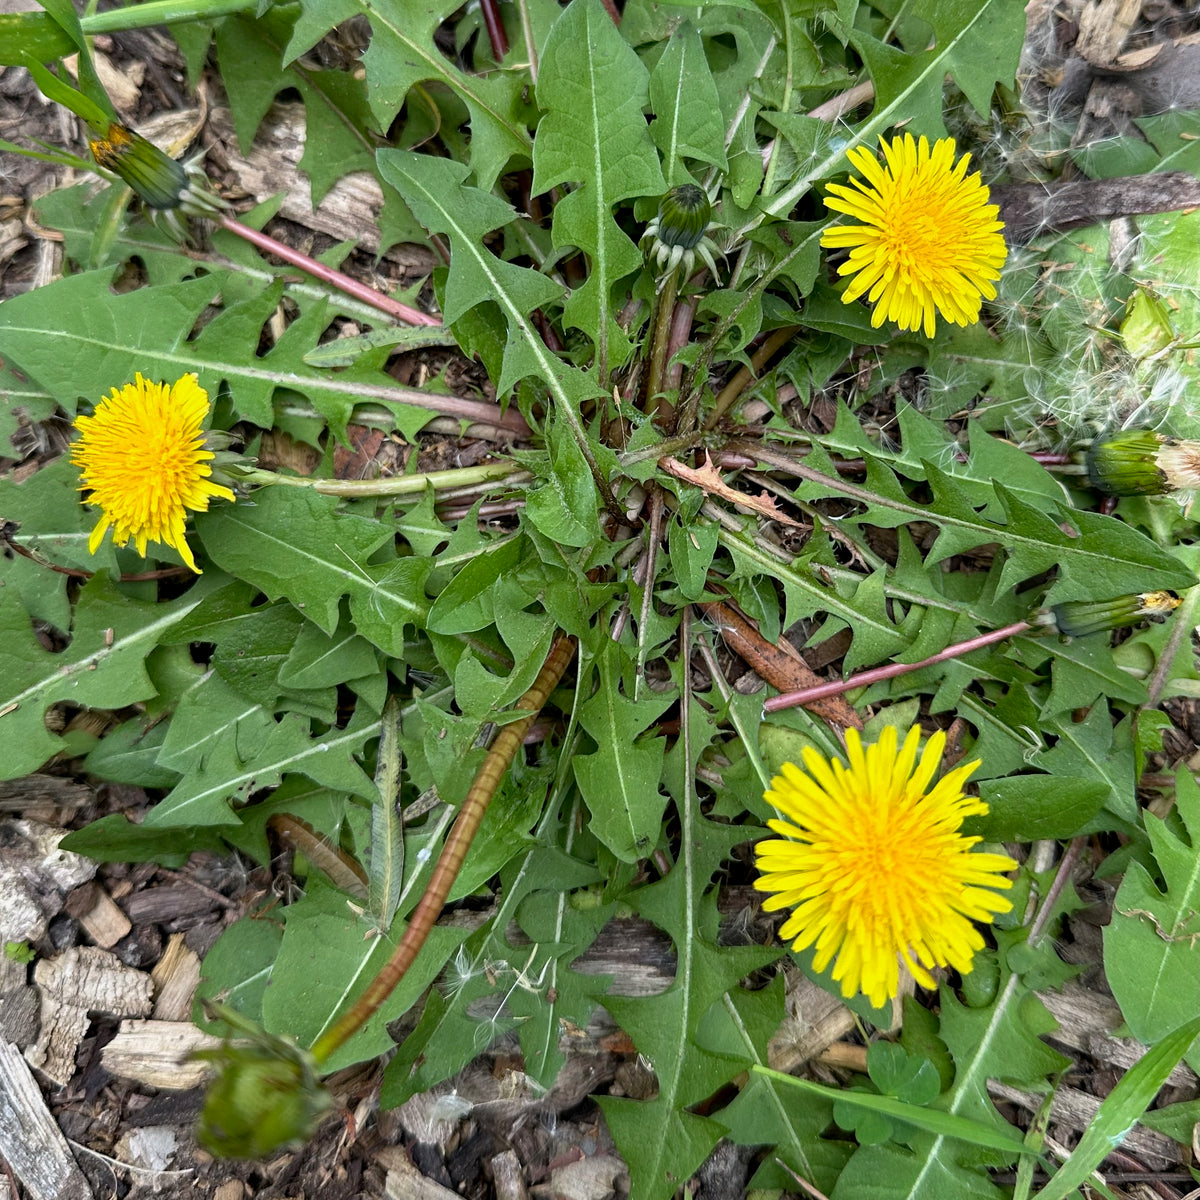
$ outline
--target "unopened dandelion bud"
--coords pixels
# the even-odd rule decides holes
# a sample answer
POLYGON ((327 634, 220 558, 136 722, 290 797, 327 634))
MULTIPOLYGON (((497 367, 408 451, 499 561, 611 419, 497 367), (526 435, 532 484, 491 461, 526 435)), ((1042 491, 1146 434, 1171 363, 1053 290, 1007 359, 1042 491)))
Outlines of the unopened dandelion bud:
POLYGON ((685 184, 670 190, 663 198, 659 206, 657 236, 660 241, 669 246, 681 246, 685 249, 694 249, 702 239, 711 219, 712 207, 707 194, 699 187, 693 184, 685 184))
POLYGON ((208 1090, 196 1135, 201 1144, 217 1157, 261 1159, 279 1148, 306 1142, 332 1104, 332 1098, 319 1080, 314 1056, 291 1041, 270 1034, 225 1006, 208 1004, 209 1015, 223 1019, 246 1037, 235 1043, 226 1041, 217 1050, 200 1052, 195 1056, 215 1062, 219 1072, 208 1090))
POLYGON ((1177 440, 1148 430, 1125 430, 1095 439, 1087 456, 1088 479, 1094 488, 1109 495, 1160 495, 1180 490, 1200 488, 1200 441, 1177 440))
POLYGON ((1132 594, 1101 601, 1070 601, 1047 607, 1036 609, 1029 618, 1031 624, 1052 628, 1064 637, 1075 638, 1137 625, 1146 620, 1160 622, 1166 619, 1182 602, 1178 594, 1169 589, 1138 594, 1132 594))
POLYGON ((712 255, 714 247, 706 236, 711 232, 713 211, 711 199, 701 187, 689 183, 672 188, 662 199, 657 214, 648 225, 641 240, 652 242, 650 253, 660 271, 670 272, 682 263, 685 275, 691 272, 696 256, 700 257, 716 275, 716 270, 712 255))

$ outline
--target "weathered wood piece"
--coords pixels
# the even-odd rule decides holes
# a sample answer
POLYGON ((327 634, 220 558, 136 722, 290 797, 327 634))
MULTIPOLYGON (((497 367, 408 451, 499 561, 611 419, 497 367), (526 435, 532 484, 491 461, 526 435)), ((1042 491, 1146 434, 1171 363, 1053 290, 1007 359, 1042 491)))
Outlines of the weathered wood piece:
POLYGON ((1079 13, 1078 34, 1074 47, 1075 54, 1096 65, 1108 64, 1116 59, 1126 39, 1139 18, 1143 0, 1092 0, 1079 13))
POLYGON ((0 812, 19 812, 24 818, 56 826, 62 816, 71 814, 92 800, 93 792, 89 787, 66 778, 35 774, 22 779, 6 781, 0 785, 0 812))
MULTIPOLYGON (((272 106, 247 157, 241 158, 232 138, 228 148, 229 168, 235 173, 241 186, 259 202, 284 192, 278 215, 341 241, 351 232, 364 250, 378 250, 380 239, 378 217, 383 201, 383 194, 374 177, 365 172, 353 172, 341 177, 313 210, 309 178, 299 172, 298 163, 304 152, 306 133, 305 111, 303 103, 278 103, 272 106)), ((434 264, 433 252, 415 244, 391 248, 384 257, 413 269, 427 272, 434 264)), ((217 123, 228 122, 228 114, 215 106, 211 116, 217 123)))
MULTIPOLYGON (((1052 1036, 1054 1040, 1072 1051, 1086 1054, 1100 1063, 1128 1071, 1149 1049, 1134 1038, 1113 1037, 1113 1032, 1123 1024, 1123 1017, 1114 999, 1070 980, 1061 990, 1039 993, 1040 998, 1061 1026, 1052 1036)), ((1186 1063, 1180 1062, 1172 1071, 1164 1085, 1196 1090, 1198 1078, 1186 1063)))
POLYGON ((529 1200, 521 1165, 514 1151, 508 1150, 491 1158, 489 1162, 497 1200, 529 1200))
POLYGON ((174 882, 159 886, 144 888, 134 892, 124 901, 125 909, 133 925, 160 924, 186 920, 191 923, 215 911, 219 904, 205 888, 191 886, 185 882, 174 882))
POLYGON ((35 982, 41 991, 41 1029, 37 1043, 26 1051, 28 1061, 56 1083, 66 1085, 74 1075, 76 1051, 87 1031, 90 1010, 119 1017, 144 1016, 151 1010, 151 980, 149 975, 125 966, 110 952, 94 947, 75 947, 52 959, 43 959, 35 966, 35 982))
POLYGON ((461 1200, 458 1193, 444 1187, 421 1173, 402 1148, 395 1146, 385 1146, 376 1153, 376 1160, 386 1169, 385 1196, 390 1200, 461 1200))
POLYGON ((112 1075, 164 1090, 183 1091, 202 1085, 211 1073, 211 1065, 190 1058, 196 1051, 212 1049, 220 1045, 220 1039, 203 1032, 189 1021, 131 1019, 122 1021, 117 1034, 101 1051, 101 1063, 112 1075))
MULTIPOLYGON (((1120 1147, 1144 1162, 1150 1170, 1165 1170, 1183 1161, 1182 1148, 1170 1138, 1135 1123, 1125 1135, 1120 1147)), ((1061 1083, 1055 1090, 1049 1121, 1081 1135, 1094 1119, 1102 1099, 1061 1083)), ((1031 1112, 1037 1112, 1044 1100, 1042 1093, 1028 1092, 989 1079, 988 1092, 993 1099, 1007 1100, 1031 1112)))
POLYGON ((27 966, 0 953, 0 1040, 15 1043, 23 1048, 36 1039, 38 1029, 40 1004, 36 989, 27 984, 27 966))
POLYGON ((92 1200, 93 1193, 71 1154, 67 1143, 50 1113, 29 1067, 17 1047, 0 1040, 0 1157, 6 1161, 32 1200, 92 1200))
POLYGON ((1079 228, 1127 216, 1182 210, 1200 205, 1200 181, 1186 172, 1178 171, 1148 175, 1095 180, 1083 179, 1051 183, 1021 183, 997 185, 990 188, 990 199, 1000 207, 1000 219, 1005 222, 1004 239, 1011 245, 1023 245, 1041 233, 1079 228))
POLYGON ((162 957, 151 971, 155 999, 152 1017, 159 1022, 187 1022, 190 1017, 194 993, 200 979, 201 967, 200 957, 187 946, 182 932, 171 935, 162 957))
POLYGON ((34 820, 0 820, 0 942, 35 941, 44 934, 48 921, 62 909, 65 893, 93 878, 98 866, 93 860, 59 849, 59 843, 67 833, 34 820))
POLYGON ((93 880, 74 890, 68 898, 65 907, 67 912, 77 920, 94 943, 104 949, 110 949, 131 931, 132 925, 125 913, 105 890, 93 880))

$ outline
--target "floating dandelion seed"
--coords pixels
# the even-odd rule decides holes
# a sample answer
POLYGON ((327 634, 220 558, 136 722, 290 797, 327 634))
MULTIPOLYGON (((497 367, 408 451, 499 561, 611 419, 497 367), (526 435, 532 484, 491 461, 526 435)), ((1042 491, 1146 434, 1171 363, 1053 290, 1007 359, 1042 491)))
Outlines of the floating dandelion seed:
POLYGON ((842 297, 849 304, 865 294, 873 307, 871 325, 876 328, 889 319, 905 330, 922 330, 932 338, 937 314, 961 327, 978 321, 982 298, 992 299, 1007 252, 997 215, 999 206, 988 204, 989 194, 978 173, 966 176, 969 154, 954 162, 955 145, 952 139, 940 139, 931 149, 927 139, 906 134, 882 145, 885 165, 861 145, 848 151, 846 156, 867 182, 852 177, 850 186, 830 183, 826 207, 858 219, 862 224, 834 226, 822 233, 821 245, 829 249, 849 249, 849 257, 837 273, 853 276, 842 297))
POLYGON ((149 540, 175 547, 189 568, 199 573, 185 536, 187 510, 206 511, 213 496, 234 500, 232 490, 210 481, 213 452, 205 448, 204 420, 209 411, 208 396, 193 373, 185 374, 173 385, 149 382, 138 372, 136 379, 100 402, 92 416, 79 416, 74 424, 82 435, 72 448, 71 459, 81 470, 81 490, 91 491, 86 501, 101 508, 102 516, 89 537, 89 551, 94 554, 111 526, 115 546, 124 546, 131 538, 143 557, 149 540))
POLYGON ((984 801, 963 795, 962 787, 978 762, 957 767, 929 789, 946 743, 941 731, 931 736, 918 763, 919 728, 910 729, 900 749, 895 727, 886 727, 877 743, 864 749, 854 728, 846 731, 848 766, 805 747, 804 770, 787 762, 764 796, 784 817, 767 823, 781 838, 758 843, 756 890, 772 893, 762 904, 765 911, 794 908, 779 934, 799 951, 815 945, 814 969, 822 971, 836 958, 832 975, 847 998, 861 991, 876 1008, 897 994, 901 960, 921 986, 934 987, 932 967, 950 966, 966 974, 984 941, 972 921, 989 922, 1012 905, 990 889, 1011 887, 1004 873, 1019 865, 1008 856, 971 851, 981 839, 957 832, 966 816, 988 812, 984 801))

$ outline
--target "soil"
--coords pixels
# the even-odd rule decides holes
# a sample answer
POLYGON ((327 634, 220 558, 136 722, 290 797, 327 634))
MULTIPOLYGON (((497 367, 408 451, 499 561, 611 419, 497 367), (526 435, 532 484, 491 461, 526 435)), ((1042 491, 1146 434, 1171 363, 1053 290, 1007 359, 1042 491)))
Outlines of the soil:
MULTIPOLYGON (((330 1081, 339 1103, 307 1147, 262 1163, 215 1161, 196 1146, 192 1132, 203 1090, 169 1091, 111 1073, 102 1060, 121 1022, 94 1009, 60 1084, 40 1073, 41 1092, 94 1197, 176 1196, 202 1200, 416 1197, 603 1197, 628 1194, 628 1181, 591 1094, 647 1095, 654 1086, 631 1044, 601 1015, 581 1040, 554 1092, 546 1098, 500 1095, 500 1084, 520 1057, 515 1042, 502 1038, 454 1082, 391 1113, 378 1107, 381 1066, 367 1063, 330 1081), (476 1105, 460 1120, 445 1097, 476 1105)), ((283 863, 267 871, 233 855, 196 854, 172 871, 152 864, 103 864, 90 879, 41 892, 45 928, 33 944, 42 959, 104 939, 119 962, 139 973, 161 972, 165 955, 202 957, 224 928, 271 896, 284 896, 291 885, 283 863), (98 936, 102 895, 119 911, 98 936)), ((1048 92, 1060 87, 1084 137, 1103 136, 1102 120, 1122 131, 1166 96, 1183 107, 1197 106, 1197 13, 1167 0, 1144 0, 1133 40, 1116 46, 1164 47, 1160 62, 1143 69, 1074 53, 1082 22, 1090 18, 1095 44, 1119 6, 1070 0, 1050 8, 1035 0, 1029 6, 1031 32, 1057 46, 1058 62, 1026 85, 1048 92)), ((306 183, 293 169, 299 152, 281 153, 279 131, 294 129, 294 113, 277 104, 259 133, 259 144, 286 160, 281 176, 242 158, 236 148, 218 77, 211 67, 204 80, 208 104, 200 137, 217 189, 251 203, 284 187, 298 200, 267 228, 275 237, 315 254, 333 244, 347 217, 335 210, 304 215, 306 183)), ((1100 967, 1099 929, 1106 921, 1115 887, 1081 869, 1076 883, 1089 906, 1073 918, 1059 951, 1084 969, 1059 1017, 1062 1028, 1051 1040, 1075 1061, 1070 1087, 1087 1099, 1105 1096, 1123 1069, 1116 1039, 1096 1030, 1113 1006, 1100 967)), ((62 269, 62 243, 36 223, 32 205, 47 191, 73 181, 69 170, 8 154, 0 178, 0 299, 53 279, 62 269)), ((43 775, 0 788, 0 863, 16 861, 11 822, 17 818, 64 830, 118 811, 137 819, 154 801, 140 789, 88 782, 68 760, 49 764, 43 775)), ((159 113, 193 106, 180 55, 163 31, 147 30, 95 40, 130 88, 126 117, 135 125, 159 113)), ((25 70, 0 68, 0 137, 28 146, 37 139, 87 155, 73 117, 39 98, 25 70)), ((1108 1184, 1169 1200, 1191 1191, 1194 1182, 1179 1146, 1162 1139, 1127 1145, 1106 1164, 1108 1184)), ((672 970, 668 944, 649 925, 628 921, 593 953, 629 979, 642 970, 651 988, 666 987, 672 970)), ((427 276, 434 259, 422 247, 396 247, 377 263, 369 236, 343 267, 368 283, 407 286, 427 276)), ((32 967, 14 983, 10 964, 8 987, 0 986, 0 1039, 24 1049, 37 1043, 41 1018, 32 967)), ((754 1152, 723 1144, 699 1173, 694 1194, 710 1200, 741 1197, 754 1167, 754 1152)), ((1152 771, 1200 761, 1200 703, 1178 698, 1164 705, 1173 725, 1152 771)), ((14 447, 0 447, 0 467, 27 471, 64 449, 64 430, 51 424, 23 430, 14 447)), ((417 448, 423 463, 450 467, 477 461, 488 447, 435 432, 417 448)), ((862 1047, 851 1025, 841 1025, 815 1058, 827 1078, 844 1079, 862 1047)), ((728 927, 749 938, 769 939, 772 928, 742 889, 722 898, 728 927)), ((340 466, 348 476, 398 452, 395 443, 356 427, 356 449, 340 466)), ((392 365, 397 379, 415 384, 446 367, 449 352, 436 350, 400 356, 392 365)), ((478 364, 457 357, 448 376, 466 397, 489 395, 478 364)), ((1135 184, 1122 196, 1119 180, 1106 216, 1147 210, 1135 184)), ((1029 1098, 1000 1094, 996 1102, 1018 1124, 1030 1121, 1029 1098)), ((1197 1097, 1196 1078, 1182 1071, 1161 1103, 1197 1097)), ((31 1193, 0 1163, 0 1198, 31 1193)), ((1070 1145, 1082 1126, 1052 1125, 1051 1135, 1070 1145)), ((301 452, 280 439, 272 450, 281 461, 301 452)))

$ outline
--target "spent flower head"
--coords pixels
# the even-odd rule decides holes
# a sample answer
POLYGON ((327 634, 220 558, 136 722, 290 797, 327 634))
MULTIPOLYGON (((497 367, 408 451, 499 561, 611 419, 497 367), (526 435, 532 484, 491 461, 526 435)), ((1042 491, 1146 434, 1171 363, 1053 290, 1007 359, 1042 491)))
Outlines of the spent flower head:
POLYGON ((1139 625, 1146 621, 1162 623, 1183 603, 1181 597, 1173 590, 1159 590, 1151 592, 1125 595, 1100 601, 1079 600, 1063 602, 1053 606, 1037 608, 1030 614, 1029 622, 1034 625, 1052 628, 1064 638, 1069 639, 1139 625))
POLYGON ((1176 491, 1200 489, 1200 441, 1179 440, 1144 429, 1125 429, 1096 438, 1089 449, 1087 467, 1089 482, 1098 490, 1111 495, 1160 495, 1176 491))
POLYGON ((886 727, 877 743, 864 748, 855 729, 846 730, 847 765, 804 748, 804 769, 787 762, 764 796, 783 816, 767 823, 780 838, 758 843, 756 890, 772 893, 762 904, 765 911, 794 908, 779 932, 798 951, 815 945, 814 969, 821 971, 834 961, 832 976, 846 997, 862 992, 876 1008, 897 994, 901 961, 921 986, 935 987, 931 968, 949 966, 967 974, 984 940, 972 921, 989 922, 1012 905, 993 890, 1012 886, 1004 874, 1019 865, 1006 855, 971 851, 981 839, 958 832, 965 817, 988 812, 985 802, 965 795, 961 788, 979 762, 958 766, 930 788, 945 746, 944 733, 933 734, 918 762, 919 728, 911 728, 900 747, 895 727, 886 727))
POLYGON ((184 375, 173 385, 149 382, 139 372, 134 380, 101 401, 91 416, 80 415, 74 423, 81 436, 72 448, 71 459, 81 470, 81 490, 91 491, 86 501, 101 508, 101 517, 89 537, 89 551, 94 554, 111 526, 115 546, 125 546, 132 538, 140 555, 145 556, 148 541, 156 541, 174 547, 193 571, 199 572, 185 537, 186 511, 206 511, 213 496, 234 500, 233 491, 210 480, 213 451, 206 448, 203 423, 209 411, 208 395, 192 372, 184 375))
POLYGON ((905 330, 923 330, 928 337, 934 336, 936 314, 962 327, 978 321, 982 298, 992 299, 1007 253, 997 206, 988 203, 990 193, 977 172, 967 176, 970 154, 954 161, 955 143, 947 137, 931 146, 924 136, 918 142, 908 133, 881 144, 885 161, 882 165, 870 150, 859 145, 846 153, 866 182, 852 177, 850 185, 830 184, 826 207, 857 219, 860 224, 832 226, 823 233, 820 244, 829 249, 847 249, 851 252, 837 273, 853 276, 842 297, 849 304, 865 294, 874 307, 871 323, 876 328, 889 319, 905 330))
POLYGON ((184 217, 213 217, 227 206, 212 190, 208 179, 199 166, 201 153, 181 163, 141 135, 117 122, 111 122, 104 134, 89 138, 89 147, 98 165, 114 173, 136 193, 151 212, 164 221, 172 233, 182 241, 185 234, 184 217))

